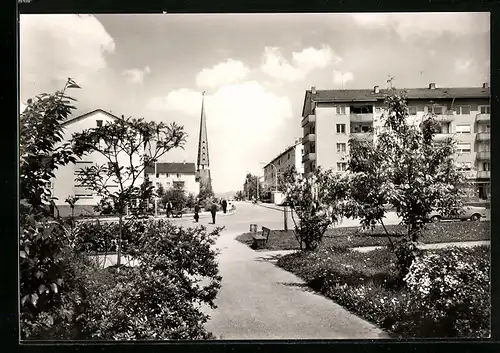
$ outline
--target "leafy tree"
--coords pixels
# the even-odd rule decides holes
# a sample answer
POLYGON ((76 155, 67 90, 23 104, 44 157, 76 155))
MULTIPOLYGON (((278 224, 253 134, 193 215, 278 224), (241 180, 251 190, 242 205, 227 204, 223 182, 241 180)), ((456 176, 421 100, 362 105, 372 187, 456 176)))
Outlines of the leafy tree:
POLYGON ((186 207, 188 198, 186 194, 186 192, 183 186, 179 185, 174 185, 174 186, 170 188, 166 191, 164 196, 162 200, 162 204, 166 205, 169 202, 171 202, 174 209, 178 209, 181 210, 186 207))
POLYGON ((157 195, 157 197, 161 200, 165 194, 165 187, 164 189, 163 184, 160 184, 157 189, 156 191, 157 195))
POLYGON ((295 235, 302 250, 314 250, 321 244, 324 234, 328 227, 339 222, 344 215, 349 215, 349 208, 347 207, 349 191, 349 179, 346 175, 334 173, 331 170, 323 171, 318 166, 311 177, 302 177, 301 175, 290 170, 284 174, 283 182, 282 186, 288 203, 292 210, 291 214, 295 227, 295 235), (299 218, 296 220, 294 214, 299 218))
POLYGON ((237 191, 235 196, 235 200, 240 201, 240 200, 244 200, 245 198, 244 192, 240 190, 241 191, 237 191))
POLYGON ((451 212, 461 206, 460 198, 461 192, 459 185, 465 182, 464 173, 460 171, 455 161, 455 141, 451 138, 438 143, 433 136, 440 130, 440 125, 433 114, 426 116, 420 125, 410 124, 409 114, 404 93, 395 93, 386 98, 388 113, 382 117, 384 130, 379 134, 373 144, 350 141, 350 153, 349 170, 353 173, 351 193, 354 202, 351 213, 360 218, 364 226, 371 227, 378 223, 383 224, 387 204, 393 205, 403 224, 407 225, 407 240, 396 249, 402 273, 406 271, 417 251, 416 243, 426 222, 428 222, 427 216, 434 208, 444 213, 451 212))
POLYGON ((252 173, 248 173, 245 178, 245 192, 248 196, 250 199, 255 198, 257 198, 257 185, 259 185, 259 199, 260 197, 260 191, 264 190, 262 181, 260 183, 259 177, 251 174, 252 173))
POLYGON ((53 203, 48 183, 57 168, 75 161, 83 151, 75 155, 70 144, 63 142, 63 128, 60 123, 65 121, 75 108, 71 103, 74 99, 66 95, 66 89, 80 88, 72 79, 68 79, 63 89, 52 94, 41 94, 27 101, 27 106, 20 116, 20 265, 20 311, 21 335, 23 339, 56 337, 66 330, 72 321, 72 314, 76 299, 70 295, 73 287, 71 251, 72 233, 65 228, 61 220, 55 218, 48 206, 53 203))
POLYGON ((212 188, 211 183, 205 184, 206 183, 201 183, 200 186, 200 191, 197 198, 201 201, 209 200, 213 198, 214 197, 214 193, 212 188))
POLYGON ((194 208, 196 201, 194 194, 190 193, 188 194, 186 201, 186 207, 189 208, 194 208))
POLYGON ((122 118, 82 132, 74 134, 72 142, 76 151, 89 150, 97 155, 101 155, 106 160, 106 164, 95 164, 80 171, 77 180, 83 185, 97 193, 103 199, 110 202, 118 210, 120 233, 118 248, 117 263, 121 265, 121 241, 123 230, 123 218, 126 207, 130 207, 132 201, 141 198, 141 186, 146 166, 154 164, 159 158, 172 149, 179 147, 183 148, 186 139, 186 135, 182 127, 174 123, 167 125, 163 123, 148 122, 143 119, 126 118, 122 118))

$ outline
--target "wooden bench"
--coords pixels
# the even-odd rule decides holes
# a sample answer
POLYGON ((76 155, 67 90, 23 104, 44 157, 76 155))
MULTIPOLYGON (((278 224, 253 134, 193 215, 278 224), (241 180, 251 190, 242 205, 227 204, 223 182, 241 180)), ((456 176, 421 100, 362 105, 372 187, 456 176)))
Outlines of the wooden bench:
POLYGON ((253 248, 257 249, 261 249, 265 248, 266 245, 270 234, 270 229, 268 228, 263 226, 262 229, 262 234, 260 235, 256 233, 252 234, 253 240, 253 248))

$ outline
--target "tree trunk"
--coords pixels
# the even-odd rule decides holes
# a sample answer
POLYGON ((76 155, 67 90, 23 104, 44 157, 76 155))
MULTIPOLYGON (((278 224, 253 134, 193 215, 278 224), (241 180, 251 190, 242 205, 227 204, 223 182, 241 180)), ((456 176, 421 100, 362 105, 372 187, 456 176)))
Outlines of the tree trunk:
POLYGON ((119 233, 117 255, 117 266, 119 267, 121 264, 121 259, 122 241, 123 217, 123 213, 121 209, 120 208, 119 217, 119 233))
POLYGON ((383 227, 383 228, 390 243, 392 250, 396 249, 395 248, 392 240, 384 224, 382 219, 380 219, 380 222, 383 227))

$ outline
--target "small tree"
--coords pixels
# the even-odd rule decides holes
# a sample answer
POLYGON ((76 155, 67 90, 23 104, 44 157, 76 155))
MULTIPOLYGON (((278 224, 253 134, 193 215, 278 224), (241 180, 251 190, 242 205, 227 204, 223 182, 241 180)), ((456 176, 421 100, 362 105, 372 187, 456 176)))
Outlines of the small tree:
POLYGON ((295 235, 299 244, 301 249, 310 250, 314 250, 319 246, 328 227, 340 221, 349 209, 347 205, 348 200, 349 180, 347 176, 342 174, 337 174, 331 171, 323 171, 318 167, 310 177, 303 177, 292 169, 288 171, 284 174, 282 187, 287 199, 287 201, 292 210, 291 214, 295 227, 295 235), (295 220, 294 212, 300 220, 295 220))
POLYGON ((427 216, 434 208, 446 214, 461 206, 460 199, 461 191, 458 186, 465 182, 464 176, 453 159, 456 151, 452 137, 442 142, 437 142, 434 137, 440 129, 440 125, 433 114, 426 115, 420 125, 410 124, 405 94, 395 93, 386 98, 388 113, 382 117, 384 123, 383 130, 377 137, 374 144, 350 141, 350 153, 349 170, 353 173, 351 194, 354 202, 351 209, 353 215, 360 217, 363 225, 371 228, 378 222, 383 225, 387 204, 393 205, 402 221, 407 227, 407 241, 403 243, 409 246, 396 247, 401 274, 405 273, 417 251, 416 244, 424 225, 428 221, 427 216))
POLYGON ((165 204, 171 202, 173 207, 180 210, 186 207, 187 202, 188 198, 185 191, 184 187, 180 185, 174 185, 173 187, 168 189, 165 193, 164 198, 163 196, 162 203, 165 204))
POLYGON ((179 147, 183 148, 186 139, 186 135, 182 127, 174 123, 167 125, 163 123, 148 122, 143 119, 126 118, 122 118, 105 124, 105 125, 74 134, 73 141, 75 151, 88 150, 104 157, 106 164, 96 164, 80 171, 77 180, 83 185, 97 193, 101 199, 110 200, 118 211, 120 232, 118 240, 118 247, 117 264, 121 265, 121 242, 123 230, 123 218, 126 207, 130 206, 132 201, 141 198, 141 185, 144 179, 144 173, 146 166, 152 165, 162 156, 172 149, 179 147))
POLYGON ((214 197, 214 193, 212 188, 211 183, 205 184, 207 183, 201 183, 200 186, 200 191, 197 198, 201 201, 205 201, 210 199, 214 197))
POLYGON ((164 189, 163 184, 160 184, 157 189, 156 192, 158 199, 160 199, 161 200, 165 194, 165 187, 164 189))

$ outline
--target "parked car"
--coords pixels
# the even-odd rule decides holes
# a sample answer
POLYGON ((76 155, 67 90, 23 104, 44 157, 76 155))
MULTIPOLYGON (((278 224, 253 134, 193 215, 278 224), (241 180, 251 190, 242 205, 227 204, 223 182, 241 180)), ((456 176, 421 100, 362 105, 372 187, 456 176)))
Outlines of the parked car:
POLYGON ((469 220, 474 221, 478 221, 482 218, 486 218, 486 208, 484 207, 468 206, 464 206, 459 210, 446 215, 441 213, 437 211, 433 211, 428 215, 428 219, 432 222, 438 222, 442 220, 458 220, 464 221, 469 220))

